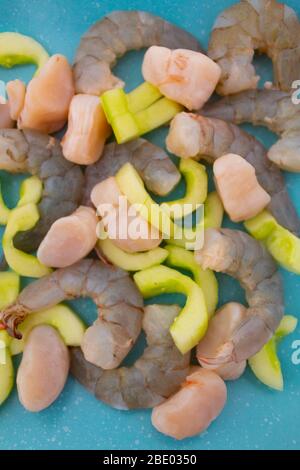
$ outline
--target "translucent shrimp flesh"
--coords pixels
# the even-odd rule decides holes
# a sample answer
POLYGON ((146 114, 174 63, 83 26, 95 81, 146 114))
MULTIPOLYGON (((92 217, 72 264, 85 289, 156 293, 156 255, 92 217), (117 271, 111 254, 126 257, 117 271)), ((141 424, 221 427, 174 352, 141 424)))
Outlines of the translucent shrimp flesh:
POLYGON ((104 151, 100 160, 94 164, 87 167, 85 171, 85 185, 83 199, 83 205, 91 204, 90 197, 91 192, 95 185, 111 176, 114 176, 123 165, 128 162, 132 163, 142 178, 148 190, 154 193, 162 196, 171 192, 178 183, 181 177, 180 173, 175 165, 164 150, 144 139, 140 138, 120 145, 114 142, 106 145, 104 151))
POLYGON ((252 63, 255 50, 265 53, 271 58, 273 65, 275 86, 281 90, 290 91, 292 83, 300 78, 300 25, 296 13, 290 7, 275 0, 243 0, 221 13, 214 25, 208 48, 208 54, 221 68, 222 72, 221 79, 217 88, 218 94, 227 95, 250 89, 256 88, 259 78, 252 63))
POLYGON ((298 216, 286 189, 283 177, 280 171, 267 157, 267 151, 259 141, 244 131, 234 124, 226 122, 220 119, 208 118, 198 115, 186 113, 179 113, 172 121, 167 139, 167 147, 169 151, 182 158, 192 157, 198 159, 203 159, 211 163, 225 154, 232 153, 237 154, 242 157, 255 168, 256 176, 258 181, 261 186, 271 197, 271 201, 268 208, 272 213, 279 223, 289 230, 297 234, 300 232, 300 220, 298 216))
POLYGON ((168 47, 172 49, 181 48, 200 51, 201 47, 196 38, 186 31, 150 13, 141 11, 114 11, 95 23, 85 34, 82 38, 75 57, 74 73, 76 93, 83 93, 100 95, 107 90, 124 85, 122 81, 111 73, 111 69, 115 64, 118 58, 122 57, 127 51, 147 48, 153 45, 168 47))
MULTIPOLYGON (((196 260, 204 269, 208 268, 218 272, 223 272, 237 279, 245 290, 246 297, 249 307, 244 314, 239 312, 240 318, 231 330, 231 324, 225 329, 226 333, 219 335, 219 343, 206 355, 198 352, 198 358, 208 364, 219 365, 234 361, 238 363, 247 359, 257 353, 274 334, 282 318, 284 312, 282 283, 275 262, 271 256, 261 244, 250 236, 241 231, 226 229, 206 229, 204 246, 195 254, 196 260)), ((220 321, 226 313, 225 312, 210 323, 207 334, 210 334, 210 329, 220 321)))
POLYGON ((249 122, 255 125, 264 126, 281 137, 268 151, 268 158, 281 169, 294 172, 300 172, 300 107, 294 102, 290 93, 272 89, 263 89, 261 90, 250 90, 226 97, 212 104, 208 104, 201 112, 204 116, 218 118, 238 124, 249 122))
POLYGON ((15 129, 9 130, 0 130, 0 169, 15 173, 28 173, 38 176, 43 184, 43 191, 41 200, 38 205, 40 219, 32 230, 18 233, 14 239, 14 246, 23 251, 30 252, 36 250, 52 224, 59 218, 71 214, 79 205, 82 197, 84 178, 80 167, 69 162, 63 157, 60 143, 52 137, 35 131, 23 131, 15 129))
POLYGON ((169 333, 169 328, 181 309, 175 305, 150 305, 144 308, 143 328, 146 334, 147 345, 142 356, 136 361, 132 367, 123 367, 114 370, 106 371, 87 362, 79 348, 71 348, 71 371, 76 379, 100 400, 115 408, 124 410, 140 408, 151 408, 161 403, 167 398, 178 390, 189 371, 190 354, 182 355, 176 347, 169 333))

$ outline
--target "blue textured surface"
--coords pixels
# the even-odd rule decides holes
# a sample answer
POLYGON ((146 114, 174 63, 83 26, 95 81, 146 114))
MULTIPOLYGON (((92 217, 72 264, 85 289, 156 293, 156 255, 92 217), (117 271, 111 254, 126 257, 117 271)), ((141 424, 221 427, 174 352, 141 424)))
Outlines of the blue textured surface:
MULTIPOLYGON (((279 350, 285 377, 285 391, 281 393, 272 392, 260 384, 248 370, 239 381, 228 385, 228 403, 223 413, 207 432, 200 436, 180 443, 162 436, 151 427, 150 411, 122 412, 113 410, 97 401, 79 385, 70 379, 62 395, 51 408, 39 414, 30 414, 21 407, 15 391, 0 410, 0 449, 213 449, 300 449, 299 415, 300 407, 300 366, 293 365, 291 360, 293 340, 300 339, 300 328, 284 341, 279 350)), ((71 61, 81 36, 90 25, 104 14, 114 9, 142 9, 159 14, 192 32, 206 45, 211 27, 216 16, 222 9, 236 2, 229 0, 114 0, 95 1, 77 0, 0 0, 0 31, 16 31, 33 36, 43 44, 50 53, 63 52, 71 61)), ((297 315, 300 309, 300 281, 298 276, 283 272, 285 292, 286 312, 297 315)), ((138 72, 141 54, 130 54, 121 61, 117 71, 132 89, 141 79, 138 72)), ((241 289, 229 278, 223 275, 220 279, 221 302, 243 299, 241 289)), ((20 178, 2 174, 1 179, 8 202, 13 204, 20 178)), ((300 213, 299 190, 300 175, 287 175, 286 179, 290 193, 300 213)), ((0 79, 6 80, 18 77, 28 80, 33 69, 21 67, 8 71, 0 70, 0 79)), ((85 318, 91 320, 96 313, 91 302, 81 300, 73 304, 76 310, 85 318)), ((274 141, 274 136, 264 130, 248 128, 268 146, 274 141)), ((154 141, 163 144, 163 130, 153 134, 154 141)), ((288 4, 300 12, 299 0, 289 0, 288 4)))

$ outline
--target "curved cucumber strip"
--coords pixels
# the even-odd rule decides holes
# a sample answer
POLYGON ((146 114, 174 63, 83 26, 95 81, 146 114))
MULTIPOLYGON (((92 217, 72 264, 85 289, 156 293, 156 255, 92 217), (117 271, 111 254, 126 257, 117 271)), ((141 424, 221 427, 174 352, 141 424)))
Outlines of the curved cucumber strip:
POLYGON ((273 337, 259 352, 248 360, 249 365, 253 372, 260 381, 271 388, 280 391, 282 391, 284 387, 284 382, 281 365, 277 353, 277 344, 282 338, 293 332, 296 328, 298 320, 292 316, 284 316, 280 324, 273 337))
POLYGON ((255 238, 263 242, 270 253, 279 264, 286 269, 297 274, 300 274, 300 239, 283 227, 279 225, 273 216, 268 211, 264 211, 255 217, 245 222, 245 226, 249 233, 255 238))
POLYGON ((172 201, 166 203, 170 210, 171 217, 174 219, 182 218, 190 214, 196 210, 198 205, 203 204, 207 196, 207 190, 208 180, 205 166, 191 159, 181 159, 179 169, 186 181, 186 194, 183 198, 172 201))
POLYGON ((49 325, 57 329, 67 346, 80 346, 86 327, 82 321, 68 306, 62 305, 56 305, 58 306, 35 313, 30 314, 19 327, 19 330, 22 334, 22 339, 20 340, 13 338, 10 344, 10 349, 12 356, 23 352, 25 342, 28 335, 33 328, 38 325, 45 324, 49 325))
POLYGON ((202 288, 207 308, 208 314, 210 317, 214 314, 218 301, 218 285, 216 277, 212 271, 208 269, 204 271, 199 264, 195 262, 194 254, 180 247, 168 245, 164 248, 169 252, 166 264, 171 267, 186 269, 191 272, 196 283, 202 288))
POLYGON ((52 271, 42 264, 40 262, 35 256, 22 252, 14 247, 13 242, 14 236, 20 231, 30 230, 37 222, 39 218, 38 210, 36 205, 32 203, 11 210, 3 237, 3 251, 8 265, 17 273, 23 276, 38 278, 48 274, 52 271))
MULTIPOLYGON (((14 302, 18 295, 20 287, 20 280, 19 275, 14 272, 0 272, 0 309, 3 309, 14 302)), ((0 332, 1 334, 1 329, 0 332)))
POLYGON ((168 206, 165 204, 160 205, 156 203, 145 189, 143 181, 131 163, 126 163, 117 173, 115 177, 120 190, 127 198, 130 204, 134 205, 138 213, 146 220, 160 231, 165 239, 174 239, 181 244, 190 245, 192 250, 193 245, 201 242, 203 231, 203 220, 201 223, 201 227, 196 230, 189 228, 183 228, 175 224, 171 219, 168 206))
MULTIPOLYGON (((20 190, 20 198, 17 204, 17 207, 20 207, 26 204, 31 203, 37 204, 39 201, 42 195, 43 186, 41 180, 37 176, 33 176, 26 179, 21 183, 20 190)), ((0 225, 6 225, 11 211, 6 205, 3 198, 0 188, 0 225)))
POLYGON ((42 66, 46 63, 49 58, 47 51, 34 39, 28 36, 13 32, 4 32, 0 34, 0 65, 7 68, 10 68, 16 65, 32 63, 37 66, 37 73, 42 66))
POLYGON ((10 352, 7 347, 3 347, 3 343, 0 343, 0 405, 7 399, 10 394, 13 387, 14 381, 14 370, 10 352))
POLYGON ((137 271, 149 268, 153 266, 158 265, 164 262, 168 255, 168 252, 163 248, 158 247, 149 251, 141 253, 128 253, 117 247, 109 238, 98 240, 98 245, 101 250, 106 258, 112 263, 117 266, 127 271, 137 271))
POLYGON ((206 199, 204 206, 204 224, 205 228, 220 228, 222 225, 224 210, 221 200, 216 191, 209 193, 206 199))
POLYGON ((134 275, 134 279, 143 296, 146 298, 165 293, 180 293, 186 295, 187 299, 184 307, 181 311, 179 315, 174 321, 170 329, 170 332, 177 347, 183 355, 196 346, 204 335, 207 329, 208 321, 207 310, 203 293, 201 288, 187 276, 165 266, 157 266, 139 272, 134 275))

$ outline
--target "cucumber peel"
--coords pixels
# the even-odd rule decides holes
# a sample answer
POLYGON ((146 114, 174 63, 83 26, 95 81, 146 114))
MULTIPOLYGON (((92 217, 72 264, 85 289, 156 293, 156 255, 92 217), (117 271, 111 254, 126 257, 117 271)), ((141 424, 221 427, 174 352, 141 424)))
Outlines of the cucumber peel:
POLYGON ((119 267, 125 270, 134 272, 149 268, 153 266, 158 265, 164 262, 168 255, 168 251, 166 249, 159 247, 153 249, 146 252, 138 253, 128 253, 124 251, 115 245, 109 238, 105 238, 98 241, 98 246, 104 255, 110 262, 119 267))
POLYGON ((283 391, 284 387, 284 382, 281 364, 277 354, 277 346, 279 341, 286 336, 294 331, 297 325, 297 319, 292 316, 284 316, 275 334, 263 348, 255 355, 248 360, 248 364, 255 375, 262 383, 275 390, 279 391, 283 391))
POLYGON ((168 251, 168 256, 166 260, 166 265, 175 268, 180 268, 188 270, 192 273, 194 280, 202 289, 206 304, 208 314, 210 318, 215 312, 218 301, 218 283, 215 274, 210 269, 203 270, 199 264, 195 260, 194 254, 180 247, 168 245, 164 248, 168 251))
POLYGON ((208 320, 207 310, 204 296, 201 288, 191 279, 175 270, 165 266, 156 266, 139 272, 134 275, 135 282, 143 296, 146 298, 165 293, 179 293, 184 294, 187 298, 186 303, 178 316, 174 321, 170 329, 170 333, 177 347, 183 355, 199 343, 207 330, 208 320))
POLYGON ((275 260, 284 268, 299 275, 300 273, 300 239, 285 228, 278 224, 275 218, 267 211, 264 211, 255 217, 245 222, 245 226, 248 232, 255 238, 261 241, 266 247, 275 260))

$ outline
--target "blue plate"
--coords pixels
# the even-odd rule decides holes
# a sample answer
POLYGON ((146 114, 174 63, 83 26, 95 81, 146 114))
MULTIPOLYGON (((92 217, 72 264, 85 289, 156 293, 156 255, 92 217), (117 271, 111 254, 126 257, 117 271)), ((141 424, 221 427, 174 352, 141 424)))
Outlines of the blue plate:
MULTIPOLYGON (((15 390, 0 410, 0 449, 197 449, 300 449, 299 417, 300 405, 300 366, 292 363, 292 342, 300 338, 300 328, 281 344, 280 353, 285 379, 285 389, 283 393, 274 392, 261 385, 248 370, 239 381, 228 384, 228 404, 221 415, 208 431, 197 437, 180 442, 160 435, 150 424, 151 411, 122 412, 114 410, 97 401, 77 383, 70 378, 64 392, 53 406, 39 414, 31 414, 20 406, 15 390)), ((218 13, 235 2, 231 0, 162 0, 155 2, 151 0, 94 0, 1 0, 0 31, 17 31, 32 36, 41 42, 51 54, 60 52, 72 60, 81 36, 91 24, 108 12, 117 9, 142 9, 158 14, 190 31, 206 46, 212 25, 218 13)), ((284 283, 286 312, 297 316, 300 308, 300 280, 298 276, 282 271, 284 283)), ((117 65, 117 71, 126 81, 129 88, 133 88, 142 80, 140 72, 141 53, 130 53, 117 65)), ((220 304, 230 300, 244 300, 243 293, 237 284, 226 276, 220 276, 220 304)), ((17 190, 21 177, 12 176, 1 172, 1 180, 8 203, 13 205, 17 196, 17 190)), ((5 80, 16 78, 29 79, 32 73, 31 67, 18 67, 8 71, 0 69, 0 79, 5 80)), ((286 180, 290 193, 300 213, 300 176, 288 174, 286 180)), ((95 309, 91 302, 80 299, 72 305, 82 317, 90 321, 95 317, 95 309)), ((275 141, 275 137, 263 129, 246 127, 267 145, 275 141)), ((160 130, 150 136, 152 140, 163 145, 165 132, 160 130)), ((270 77, 269 62, 260 60, 258 66, 264 75, 270 77)), ((288 4, 300 12, 299 0, 288 0, 288 4)))

